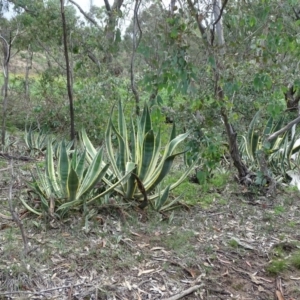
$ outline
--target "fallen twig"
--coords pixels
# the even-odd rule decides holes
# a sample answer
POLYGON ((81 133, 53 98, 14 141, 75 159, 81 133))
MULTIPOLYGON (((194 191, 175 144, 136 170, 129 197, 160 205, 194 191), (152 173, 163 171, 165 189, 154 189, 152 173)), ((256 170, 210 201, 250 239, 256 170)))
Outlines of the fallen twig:
POLYGON ((8 220, 13 220, 11 216, 8 216, 4 214, 0 213, 0 218, 8 220))
MULTIPOLYGON (((0 296, 5 296, 15 294, 28 294, 37 295, 49 292, 60 289, 64 289, 71 288, 82 285, 85 285, 85 283, 78 283, 80 284, 76 284, 67 286, 60 286, 47 289, 39 291, 31 291, 33 292, 27 291, 15 291, 0 293, 0 296)), ((92 286, 89 284, 85 286, 92 286)))
POLYGON ((6 153, 0 153, 0 157, 4 157, 2 158, 9 160, 15 159, 13 160, 29 161, 34 161, 35 159, 30 157, 24 156, 12 156, 6 153))
POLYGON ((163 261, 164 261, 176 266, 178 266, 184 270, 182 271, 185 271, 189 276, 194 277, 190 270, 181 264, 175 261, 167 259, 161 258, 152 257, 156 260, 163 261))
POLYGON ((199 284, 201 285, 196 285, 185 290, 176 295, 173 296, 169 298, 163 299, 166 300, 177 300, 184 297, 185 296, 190 294, 191 293, 204 286, 203 284, 199 284))
POLYGON ((275 294, 278 300, 285 300, 283 294, 282 284, 281 279, 282 278, 278 277, 276 279, 276 290, 275 294))

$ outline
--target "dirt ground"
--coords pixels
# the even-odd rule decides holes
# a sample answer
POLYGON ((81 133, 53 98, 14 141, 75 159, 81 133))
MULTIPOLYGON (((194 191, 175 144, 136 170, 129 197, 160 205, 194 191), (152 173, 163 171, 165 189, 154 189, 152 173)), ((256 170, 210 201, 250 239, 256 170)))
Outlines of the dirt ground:
POLYGON ((284 249, 282 259, 287 259, 299 248, 300 234, 300 192, 279 190, 275 199, 269 199, 232 182, 224 188, 208 207, 201 205, 202 195, 199 194, 199 205, 191 207, 183 206, 171 213, 166 218, 157 213, 93 207, 85 217, 78 211, 64 221, 52 221, 38 218, 26 212, 19 202, 19 197, 26 197, 26 189, 22 176, 21 168, 15 167, 15 176, 12 189, 15 208, 22 220, 30 249, 25 257, 23 249, 24 245, 19 227, 11 220, 8 205, 10 177, 6 167, 6 158, 0 158, 0 299, 123 299, 162 299, 166 300, 189 299, 289 300, 300 299, 300 270, 290 263, 278 273, 269 270, 270 263, 278 258, 275 249, 284 249))

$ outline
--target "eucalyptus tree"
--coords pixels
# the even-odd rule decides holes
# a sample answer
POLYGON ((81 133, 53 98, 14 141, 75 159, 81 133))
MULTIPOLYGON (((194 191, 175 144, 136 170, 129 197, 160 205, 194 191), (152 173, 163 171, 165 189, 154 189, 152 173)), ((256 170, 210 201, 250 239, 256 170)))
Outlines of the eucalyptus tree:
MULTIPOLYGON (((188 22, 183 15, 182 10, 180 13, 174 14, 163 6, 161 2, 152 1, 141 6, 138 16, 139 25, 142 35, 137 51, 136 62, 136 71, 143 74, 143 80, 139 82, 149 91, 151 95, 149 100, 153 104, 157 99, 161 103, 160 91, 168 89, 169 95, 176 93, 186 93, 193 76, 193 72, 192 63, 189 59, 188 53, 190 46, 189 38, 190 30, 188 26, 188 22)), ((124 44, 130 45, 134 43, 134 22, 131 22, 126 30, 124 38, 124 44)))
MULTIPOLYGON (((298 92, 297 83, 299 79, 298 65, 299 57, 298 37, 299 33, 299 23, 297 23, 297 9, 293 7, 298 3, 294 1, 242 1, 233 2, 214 0, 206 2, 186 0, 190 14, 194 17, 202 39, 202 43, 205 47, 204 54, 211 72, 206 72, 205 77, 210 75, 213 83, 214 106, 220 108, 219 112, 225 125, 229 143, 231 156, 238 171, 240 180, 248 182, 249 171, 242 161, 238 151, 237 134, 234 124, 241 124, 242 119, 251 112, 263 107, 268 114, 274 116, 284 113, 283 101, 285 95, 288 107, 292 104, 297 106, 298 92), (290 100, 288 96, 294 97, 290 100)), ((298 117, 278 133, 266 138, 266 144, 298 122, 298 117)), ((261 166, 264 175, 271 181, 263 155, 261 166)))
POLYGON ((120 29, 117 27, 118 21, 122 14, 121 9, 122 3, 123 5, 124 0, 114 0, 112 6, 108 0, 104 0, 106 10, 107 14, 107 23, 105 29, 105 34, 108 44, 108 50, 111 50, 107 53, 106 58, 106 59, 109 63, 111 61, 112 57, 110 52, 115 51, 116 40, 120 37, 120 29))
POLYGON ((10 69, 9 67, 11 58, 19 51, 12 51, 12 47, 15 42, 18 38, 19 32, 18 24, 14 24, 2 17, 1 17, 0 21, 2 25, 0 31, 0 39, 2 46, 1 60, 1 64, 3 72, 3 85, 1 89, 1 93, 3 97, 2 104, 2 121, 1 138, 1 142, 4 148, 6 137, 6 126, 8 111, 8 105, 10 101, 9 96, 9 75, 10 69))

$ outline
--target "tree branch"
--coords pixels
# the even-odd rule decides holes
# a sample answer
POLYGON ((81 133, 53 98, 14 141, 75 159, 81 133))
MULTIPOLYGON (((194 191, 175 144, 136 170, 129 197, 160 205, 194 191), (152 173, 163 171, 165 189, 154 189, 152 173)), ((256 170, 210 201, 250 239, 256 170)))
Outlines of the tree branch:
POLYGON ((223 10, 224 10, 226 5, 227 5, 228 0, 225 0, 220 11, 219 17, 218 17, 212 25, 215 26, 220 20, 222 16, 223 12, 223 10))
POLYGON ((293 10, 296 18, 296 21, 300 19, 300 12, 297 12, 295 8, 293 6, 293 10))
POLYGON ((65 66, 62 65, 57 59, 54 55, 52 55, 45 45, 40 41, 39 37, 36 37, 36 39, 39 45, 42 47, 49 57, 53 59, 53 60, 62 70, 66 70, 65 66))
POLYGON ((86 13, 84 11, 75 1, 71 0, 69 0, 69 2, 76 6, 82 15, 89 21, 94 25, 99 28, 100 28, 100 27, 95 20, 86 13))
POLYGON ((105 4, 105 5, 107 12, 110 12, 111 10, 110 4, 109 4, 108 0, 104 0, 105 4))
POLYGON ((115 0, 111 9, 112 11, 116 10, 119 11, 122 5, 124 0, 115 0))
POLYGON ((270 135, 267 139, 267 142, 270 142, 278 137, 278 136, 287 131, 291 128, 293 127, 293 125, 300 123, 300 116, 298 116, 298 117, 279 130, 270 135))
POLYGON ((206 28, 203 26, 202 21, 204 20, 204 16, 203 15, 198 13, 194 6, 194 5, 191 0, 187 0, 189 8, 193 17, 194 17, 198 26, 198 28, 201 34, 203 40, 206 47, 210 54, 211 51, 206 37, 206 28))

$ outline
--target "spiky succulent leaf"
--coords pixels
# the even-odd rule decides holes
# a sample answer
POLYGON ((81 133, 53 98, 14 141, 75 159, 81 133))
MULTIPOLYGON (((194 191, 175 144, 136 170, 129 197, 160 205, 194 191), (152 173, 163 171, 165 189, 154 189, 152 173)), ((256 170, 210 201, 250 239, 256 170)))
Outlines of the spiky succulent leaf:
POLYGON ((255 126, 258 118, 260 114, 260 111, 258 111, 255 115, 250 123, 247 135, 247 144, 248 152, 249 152, 252 159, 255 157, 256 147, 258 143, 257 137, 255 133, 255 126))
POLYGON ((67 202, 70 202, 75 200, 78 196, 78 190, 80 183, 78 176, 73 168, 74 167, 71 167, 69 172, 68 173, 68 178, 66 183, 67 191, 67 202))
POLYGON ((138 176, 141 181, 143 181, 146 175, 152 160, 155 153, 155 139, 154 135, 153 130, 149 130, 144 137, 144 141, 143 142, 141 160, 139 165, 138 176))
POLYGON ((264 136, 268 136, 271 132, 273 127, 273 119, 271 116, 268 120, 263 133, 264 136))
POLYGON ((57 196, 58 198, 62 198, 63 196, 64 191, 62 190, 60 185, 58 181, 60 179, 56 176, 56 172, 53 157, 53 150, 52 145, 50 141, 48 141, 47 151, 46 156, 45 171, 46 169, 46 177, 48 180, 49 188, 51 188, 53 194, 57 196))
MULTIPOLYGON (((37 174, 32 176, 33 181, 28 184, 39 198, 41 199, 42 205, 42 209, 48 213, 51 213, 49 208, 51 207, 52 212, 58 211, 62 214, 68 209, 78 205, 82 205, 86 199, 94 199, 98 197, 90 193, 96 184, 107 174, 109 165, 104 163, 102 159, 104 150, 100 149, 92 159, 91 163, 85 170, 84 166, 85 164, 86 150, 81 154, 79 154, 75 151, 72 158, 67 154, 67 149, 65 144, 63 141, 60 145, 58 152, 59 156, 58 159, 57 168, 54 166, 52 145, 49 142, 47 151, 45 172, 42 172, 37 166, 37 174)), ((122 181, 118 180, 114 186, 120 185, 122 181)), ((108 192, 106 191, 100 195, 106 194, 108 192)), ((27 207, 30 204, 26 203, 27 207)))
POLYGON ((166 187, 164 191, 161 196, 159 193, 159 195, 155 201, 155 209, 158 211, 160 211, 163 206, 167 200, 169 195, 171 185, 168 185, 167 188, 166 187))
POLYGON ((67 186, 69 171, 70 166, 69 161, 69 160, 66 148, 65 143, 63 140, 60 146, 60 153, 58 161, 58 163, 59 173, 58 171, 59 177, 60 188, 66 196, 67 193, 67 186))
MULTIPOLYGON (((114 189, 124 197, 128 199, 143 200, 144 196, 137 187, 137 178, 147 193, 152 192, 148 196, 152 199, 159 197, 159 194, 154 192, 155 189, 168 174, 176 156, 186 152, 174 153, 179 144, 185 140, 190 133, 186 133, 176 136, 175 126, 173 127, 169 142, 165 148, 162 157, 160 153, 161 143, 161 136, 160 131, 155 135, 153 131, 151 117, 148 106, 145 106, 141 117, 137 119, 136 126, 131 120, 130 129, 131 129, 130 142, 128 140, 128 134, 121 102, 119 102, 118 109, 119 116, 118 119, 118 126, 115 127, 112 121, 112 117, 109 119, 105 135, 106 149, 111 166, 110 170, 120 182, 114 189), (117 149, 113 148, 112 137, 113 135, 118 138, 117 149), (127 181, 121 180, 124 176, 124 172, 127 173, 127 181), (131 176, 129 170, 135 172, 131 176), (128 170, 128 163, 130 167, 128 170)), ((82 134, 82 141, 91 158, 95 156, 92 145, 84 132, 82 134)), ((195 165, 191 165, 187 172, 185 172, 183 177, 174 184, 170 186, 170 190, 180 184, 195 165)), ((102 180, 111 187, 113 183, 108 180, 106 175, 102 180)), ((167 191, 163 190, 163 195, 168 195, 167 191)))

